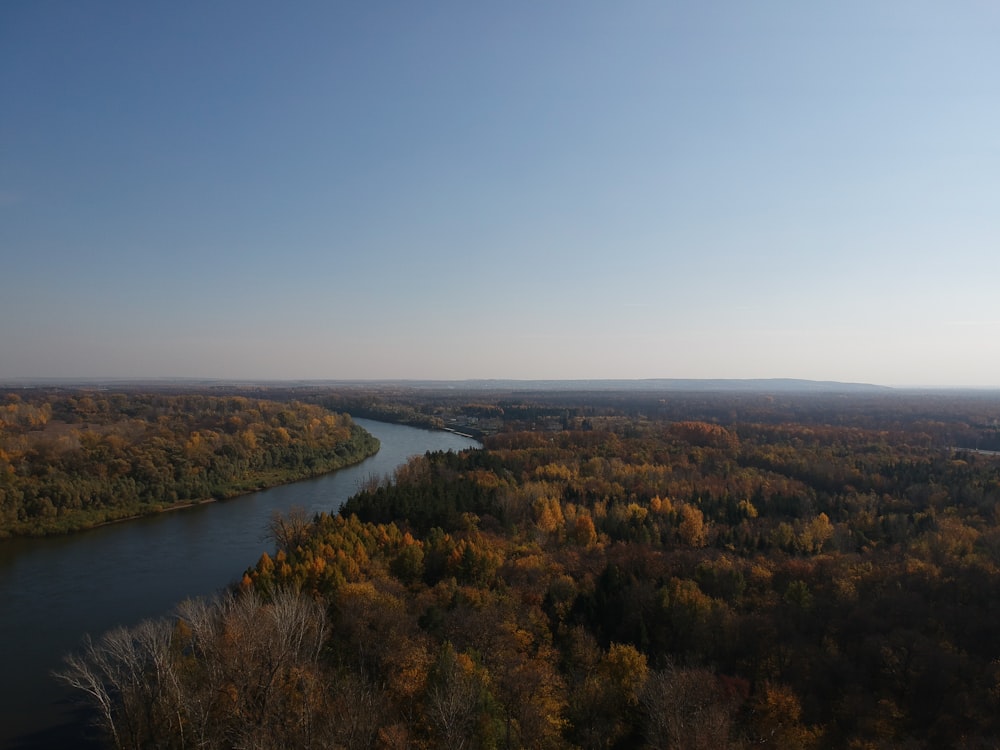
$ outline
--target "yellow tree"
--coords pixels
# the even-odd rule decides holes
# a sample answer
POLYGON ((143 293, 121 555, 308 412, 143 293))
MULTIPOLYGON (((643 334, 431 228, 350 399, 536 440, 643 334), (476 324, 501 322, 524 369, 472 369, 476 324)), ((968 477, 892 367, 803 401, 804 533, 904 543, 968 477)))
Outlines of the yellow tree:
POLYGON ((680 505, 680 520, 678 531, 681 541, 686 545, 694 547, 704 547, 708 541, 708 528, 701 510, 689 504, 680 505))

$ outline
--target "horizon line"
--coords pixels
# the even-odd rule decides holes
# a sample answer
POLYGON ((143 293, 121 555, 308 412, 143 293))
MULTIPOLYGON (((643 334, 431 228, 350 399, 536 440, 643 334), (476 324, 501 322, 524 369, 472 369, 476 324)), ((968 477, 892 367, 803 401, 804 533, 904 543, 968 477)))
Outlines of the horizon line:
POLYGON ((607 384, 685 385, 712 384, 729 385, 752 384, 758 385, 777 384, 831 387, 841 386, 848 389, 871 389, 901 391, 935 391, 940 390, 987 391, 1000 390, 1000 385, 885 384, 863 381, 847 381, 793 377, 601 377, 585 378, 557 377, 553 378, 483 377, 455 378, 407 377, 363 377, 345 378, 277 377, 161 376, 23 376, 0 379, 0 387, 21 387, 33 385, 77 385, 210 384, 257 385, 294 384, 337 385, 382 384, 467 384, 484 385, 517 384, 521 385, 544 384, 607 384))

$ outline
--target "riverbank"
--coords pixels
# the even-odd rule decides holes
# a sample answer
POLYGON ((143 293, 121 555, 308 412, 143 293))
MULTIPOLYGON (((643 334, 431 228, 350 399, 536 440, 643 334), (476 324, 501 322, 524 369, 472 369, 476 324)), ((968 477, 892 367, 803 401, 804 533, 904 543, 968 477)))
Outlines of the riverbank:
POLYGON ((216 486, 209 497, 179 500, 172 503, 150 502, 131 503, 116 507, 105 507, 88 510, 75 510, 61 509, 56 516, 48 518, 34 518, 0 529, 0 541, 18 537, 41 537, 71 534, 159 514, 183 510, 222 500, 230 500, 268 489, 324 475, 355 465, 376 454, 380 448, 380 441, 359 425, 353 424, 351 438, 337 446, 329 455, 316 457, 306 464, 273 468, 266 471, 250 471, 230 481, 216 486))
POLYGON ((127 523, 113 523, 92 531, 40 539, 16 538, 0 544, 0 664, 13 678, 0 685, 0 748, 7 750, 55 750, 81 746, 82 719, 75 710, 77 694, 53 680, 50 673, 63 667, 62 654, 79 649, 84 632, 99 640, 100 634, 120 625, 132 626, 144 619, 169 615, 177 603, 187 598, 208 597, 236 583, 248 565, 253 565, 271 544, 266 535, 271 515, 301 508, 310 516, 321 512, 333 513, 372 476, 390 476, 412 456, 443 450, 458 451, 479 446, 448 432, 433 432, 359 419, 355 422, 380 441, 380 451, 361 462, 330 473, 239 497, 231 502, 208 502, 190 506, 185 512, 154 513, 127 523))

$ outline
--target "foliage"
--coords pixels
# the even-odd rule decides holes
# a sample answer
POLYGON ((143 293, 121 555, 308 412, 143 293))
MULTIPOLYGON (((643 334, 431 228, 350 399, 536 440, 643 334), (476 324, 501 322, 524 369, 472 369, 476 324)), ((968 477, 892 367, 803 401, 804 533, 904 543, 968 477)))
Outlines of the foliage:
MULTIPOLYGON (((276 520, 278 545, 244 573, 240 591, 257 603, 293 591, 325 608, 328 637, 314 668, 331 701, 353 690, 356 702, 331 744, 349 747, 578 748, 737 748, 760 744, 792 748, 991 747, 1000 738, 1000 458, 935 446, 921 431, 768 420, 726 424, 616 416, 597 429, 503 433, 488 439, 484 449, 416 457, 386 480, 373 482, 334 515, 276 520)), ((165 718, 162 745, 183 746, 165 718)))
POLYGON ((55 533, 90 527, 104 522, 214 498, 226 498, 265 487, 327 472, 358 461, 376 451, 379 443, 345 416, 314 405, 227 396, 93 392, 27 392, 23 395, 8 393, 0 410, 0 536, 55 533))

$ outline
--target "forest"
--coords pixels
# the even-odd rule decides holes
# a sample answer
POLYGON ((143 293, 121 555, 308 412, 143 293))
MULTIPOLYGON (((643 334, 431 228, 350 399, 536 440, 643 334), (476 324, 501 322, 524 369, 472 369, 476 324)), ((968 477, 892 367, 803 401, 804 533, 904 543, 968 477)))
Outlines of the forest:
MULTIPOLYGON (((1000 744, 1000 456, 951 443, 995 434, 997 399, 883 400, 879 412, 850 403, 794 401, 705 396, 644 411, 605 399, 600 405, 542 402, 510 428, 487 437, 483 449, 415 457, 389 477, 375 477, 336 513, 274 519, 271 548, 247 568, 238 587, 212 601, 185 602, 173 616, 106 633, 69 658, 60 678, 88 695, 103 733, 114 747, 571 748, 989 748, 1000 744)), ((425 400, 409 408, 429 414, 425 400)))
POLYGON ((0 537, 72 532, 104 523, 213 499, 224 499, 265 487, 325 473, 359 461, 377 451, 379 442, 353 423, 350 416, 296 401, 198 393, 27 389, 0 393, 0 537))

